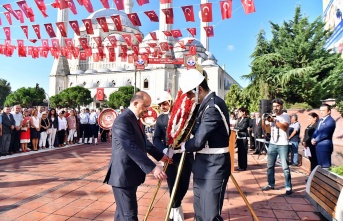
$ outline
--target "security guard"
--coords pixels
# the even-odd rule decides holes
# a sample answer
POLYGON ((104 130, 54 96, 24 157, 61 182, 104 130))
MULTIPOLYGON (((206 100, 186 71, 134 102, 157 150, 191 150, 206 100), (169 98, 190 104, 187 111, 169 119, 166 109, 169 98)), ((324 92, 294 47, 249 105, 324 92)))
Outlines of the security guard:
MULTIPOLYGON (((228 148, 230 129, 229 116, 228 109, 223 99, 219 98, 215 93, 209 89, 207 82, 202 73, 195 69, 190 69, 179 78, 179 84, 181 89, 188 97, 196 100, 200 105, 195 124, 192 131, 193 137, 184 143, 181 144, 181 148, 187 152, 196 152, 193 168, 194 198, 194 208, 196 221, 204 221, 223 220, 221 213, 226 187, 231 171, 230 154, 228 148)), ((204 75, 207 76, 206 72, 203 71, 204 75)))
MULTIPOLYGON (((168 149, 167 144, 167 138, 166 131, 170 115, 170 111, 172 107, 172 97, 168 92, 164 91, 157 98, 157 102, 161 109, 163 113, 157 118, 153 139, 153 143, 158 149, 162 151, 166 154, 171 158, 173 158, 173 163, 168 165, 166 172, 167 176, 167 181, 170 194, 171 195, 175 181, 179 164, 181 157, 181 153, 180 148, 174 150, 171 148, 168 149)), ((180 179, 172 207, 170 214, 170 220, 177 221, 183 221, 184 217, 181 205, 182 200, 187 192, 189 185, 190 177, 192 169, 194 158, 192 153, 187 153, 185 159, 185 160, 180 179)))

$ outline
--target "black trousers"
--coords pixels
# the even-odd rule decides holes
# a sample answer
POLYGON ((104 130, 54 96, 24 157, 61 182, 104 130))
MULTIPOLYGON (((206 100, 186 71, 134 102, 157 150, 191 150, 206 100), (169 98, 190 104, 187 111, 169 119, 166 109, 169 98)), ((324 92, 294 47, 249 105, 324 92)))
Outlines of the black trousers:
POLYGON ((90 135, 89 124, 80 124, 80 136, 81 140, 82 138, 86 139, 86 138, 88 139, 90 135))
POLYGON ((12 130, 11 138, 11 142, 9 150, 9 152, 16 153, 14 152, 19 152, 20 144, 20 129, 18 132, 15 128, 14 130, 12 130))
POLYGON ((100 127, 101 141, 102 142, 106 142, 107 141, 107 137, 109 132, 109 130, 105 130, 101 128, 100 127))
POLYGON ((64 144, 65 136, 66 131, 63 129, 64 130, 59 130, 57 133, 59 145, 60 145, 64 144))
POLYGON ((114 194, 116 205, 116 210, 114 216, 114 220, 117 221, 138 221, 138 207, 136 194, 137 190, 138 187, 125 188, 113 187, 112 185, 112 189, 114 194))
POLYGON ((226 186, 229 178, 221 179, 206 179, 193 178, 194 184, 194 201, 195 221, 222 221, 224 220, 221 216, 222 209, 226 186))
POLYGON ((262 151, 262 147, 263 143, 258 141, 256 141, 256 139, 260 139, 263 137, 261 136, 255 136, 255 140, 254 138, 255 142, 255 152, 260 153, 258 152, 262 151))
POLYGON ((315 146, 311 145, 312 146, 309 146, 311 154, 311 157, 309 157, 310 162, 311 166, 311 171, 318 165, 317 156, 315 146))
POLYGON ((238 154, 238 167, 242 169, 247 169, 247 159, 248 147, 247 149, 248 140, 246 139, 237 139, 238 154))
POLYGON ((90 124, 89 126, 90 132, 89 136, 90 138, 95 137, 93 138, 98 138, 99 126, 95 124, 90 124))
MULTIPOLYGON (((183 199, 187 192, 189 186, 190 176, 192 171, 192 167, 194 160, 194 158, 193 153, 187 153, 185 157, 185 159, 181 174, 180 173, 180 178, 174 200, 172 206, 174 208, 181 206, 181 203, 183 199)), ((168 166, 166 172, 168 179, 167 177, 167 182, 170 195, 171 195, 175 182, 178 168, 182 154, 174 154, 173 159, 173 163, 169 165, 168 166)))

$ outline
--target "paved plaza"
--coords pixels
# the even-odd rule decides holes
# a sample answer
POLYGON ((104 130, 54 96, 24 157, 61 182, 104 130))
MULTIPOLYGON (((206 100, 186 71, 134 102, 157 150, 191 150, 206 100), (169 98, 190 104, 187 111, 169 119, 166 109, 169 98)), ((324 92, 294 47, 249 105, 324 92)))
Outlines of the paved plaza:
MULTIPOLYGON (((39 221, 62 221, 109 220, 113 221, 113 215, 116 207, 111 187, 102 183, 107 169, 111 151, 109 143, 102 143, 96 146, 92 145, 75 145, 62 148, 49 149, 36 152, 22 153, 0 158, 0 221, 39 221)), ((267 185, 266 160, 260 160, 265 156, 258 157, 250 152, 248 158, 248 171, 234 172, 233 175, 253 208, 260 221, 271 221, 282 220, 286 221, 295 220, 324 220, 305 198, 305 185, 306 173, 300 168, 291 168, 292 172, 293 194, 289 196, 284 196, 285 190, 283 186, 283 174, 279 165, 276 170, 276 189, 265 192, 261 192, 261 187, 267 185)), ((245 221, 253 220, 249 210, 230 178, 227 188, 222 213, 224 220, 245 221)), ((145 183, 138 188, 139 221, 143 219, 153 195, 157 182, 150 173, 145 183)), ((169 196, 166 183, 164 180, 157 195, 155 203, 148 220, 153 221, 163 221, 166 213, 166 209, 169 202, 169 196)), ((186 221, 193 221, 193 201, 192 182, 183 203, 183 208, 186 221)))

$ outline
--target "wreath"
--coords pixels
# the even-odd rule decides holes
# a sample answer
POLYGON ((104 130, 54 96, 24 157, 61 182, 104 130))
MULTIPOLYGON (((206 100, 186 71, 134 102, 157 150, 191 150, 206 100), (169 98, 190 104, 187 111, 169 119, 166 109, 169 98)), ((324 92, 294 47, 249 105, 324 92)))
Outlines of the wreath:
POLYGON ((147 113, 140 119, 143 124, 147 126, 151 126, 155 124, 158 117, 158 113, 157 110, 151 107, 149 107, 147 113), (151 122, 145 122, 146 118, 153 118, 153 121, 151 122))
POLYGON ((182 91, 180 90, 177 95, 174 105, 172 109, 170 118, 168 122, 167 135, 168 145, 171 145, 175 147, 180 145, 187 138, 195 120, 196 113, 197 107, 196 103, 187 97, 187 94, 182 94, 182 91))

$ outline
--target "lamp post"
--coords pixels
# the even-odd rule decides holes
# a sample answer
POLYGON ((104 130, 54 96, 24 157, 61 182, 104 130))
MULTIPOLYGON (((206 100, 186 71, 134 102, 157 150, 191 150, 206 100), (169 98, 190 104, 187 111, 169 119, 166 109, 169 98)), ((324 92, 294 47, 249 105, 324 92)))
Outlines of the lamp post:
POLYGON ((49 99, 44 99, 43 102, 47 102, 48 104, 47 109, 48 107, 48 111, 49 109, 50 104, 49 106, 50 103, 50 99, 48 94, 44 92, 44 93, 48 98, 49 99))

